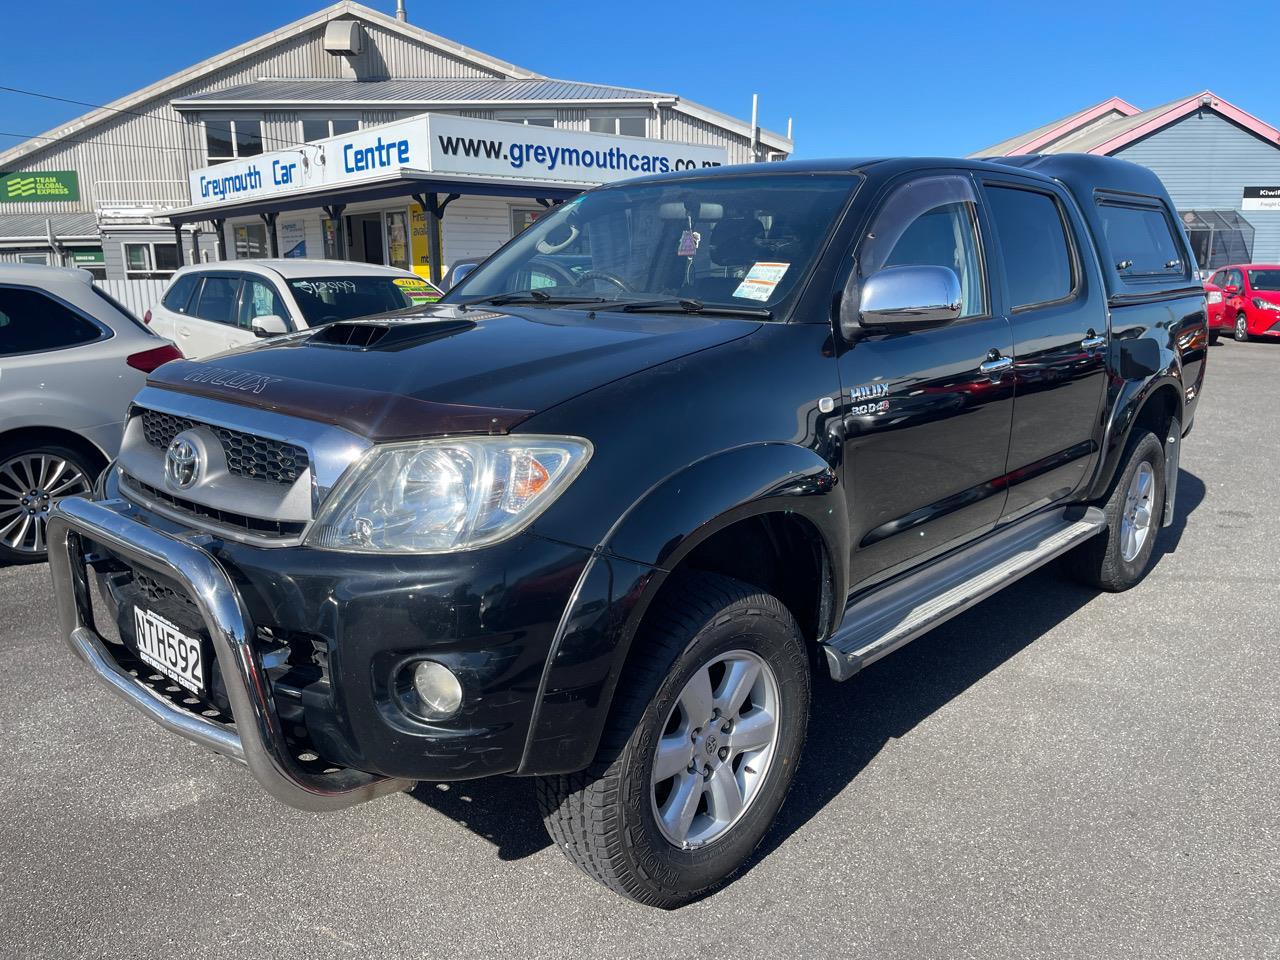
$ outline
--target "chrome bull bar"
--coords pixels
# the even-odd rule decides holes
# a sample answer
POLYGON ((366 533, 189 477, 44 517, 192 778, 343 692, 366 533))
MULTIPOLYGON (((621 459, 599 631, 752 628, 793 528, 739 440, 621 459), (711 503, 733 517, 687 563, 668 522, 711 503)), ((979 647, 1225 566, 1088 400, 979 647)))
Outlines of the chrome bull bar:
POLYGON ((255 628, 232 582, 220 563, 197 544, 166 534, 132 518, 136 508, 125 500, 91 501, 74 497, 57 502, 48 513, 48 553, 61 631, 72 649, 112 691, 163 727, 209 749, 242 762, 270 795, 291 806, 312 812, 338 809, 413 786, 409 781, 385 778, 350 769, 320 775, 303 770, 289 749, 275 706, 270 683, 253 643, 255 628), (210 635, 235 723, 235 729, 177 707, 118 666, 95 627, 84 542, 86 538, 133 564, 156 572, 184 586, 195 604, 210 635))

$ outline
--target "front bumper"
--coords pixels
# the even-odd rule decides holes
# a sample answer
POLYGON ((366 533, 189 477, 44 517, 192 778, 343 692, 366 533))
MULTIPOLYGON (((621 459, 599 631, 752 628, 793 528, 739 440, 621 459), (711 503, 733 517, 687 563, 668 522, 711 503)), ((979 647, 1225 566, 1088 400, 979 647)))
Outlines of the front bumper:
POLYGON ((512 772, 522 768, 552 640, 591 551, 526 534, 484 551, 422 558, 343 554, 297 547, 265 548, 229 542, 175 523, 119 497, 109 478, 103 501, 64 500, 52 510, 49 527, 50 560, 64 638, 110 688, 161 725, 210 749, 244 761, 272 795, 298 808, 331 809, 404 788, 415 780, 455 780, 512 772), (212 654, 207 695, 200 704, 157 686, 136 658, 130 624, 133 604, 155 609, 190 634, 204 637, 212 654), (444 663, 463 681, 464 706, 454 718, 432 724, 401 710, 395 681, 406 665, 422 657, 444 663))
POLYGON ((224 568, 200 547, 140 523, 128 516, 133 508, 122 499, 93 502, 71 497, 54 505, 48 521, 49 560, 62 632, 74 652, 86 661, 106 686, 160 725, 212 750, 241 761, 270 794, 293 807, 316 811, 336 809, 411 787, 410 781, 376 776, 350 769, 321 773, 307 772, 292 755, 277 713, 270 684, 253 641, 254 628, 224 568), (134 564, 177 582, 188 592, 207 628, 235 721, 234 729, 173 705, 119 665, 96 630, 86 562, 86 540, 105 548, 134 564))

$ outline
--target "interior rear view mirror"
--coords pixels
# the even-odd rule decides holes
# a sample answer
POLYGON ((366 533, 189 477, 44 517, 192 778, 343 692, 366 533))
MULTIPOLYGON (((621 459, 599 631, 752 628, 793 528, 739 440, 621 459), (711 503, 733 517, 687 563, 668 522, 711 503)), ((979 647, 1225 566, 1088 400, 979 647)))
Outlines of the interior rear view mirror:
POLYGON ((951 322, 962 314, 963 298, 960 283, 955 271, 947 267, 932 265, 904 265, 884 268, 862 282, 860 293, 853 295, 847 290, 841 304, 841 328, 847 335, 860 329, 891 330, 923 329, 951 322))

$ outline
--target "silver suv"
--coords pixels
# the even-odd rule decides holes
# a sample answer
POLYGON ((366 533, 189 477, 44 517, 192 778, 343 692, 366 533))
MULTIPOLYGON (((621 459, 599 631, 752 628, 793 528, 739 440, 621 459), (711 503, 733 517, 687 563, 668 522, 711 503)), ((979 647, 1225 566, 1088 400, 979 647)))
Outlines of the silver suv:
POLYGON ((36 560, 45 557, 45 523, 50 503, 64 496, 88 494, 97 475, 117 451, 129 402, 144 383, 147 374, 163 363, 182 356, 175 346, 154 334, 121 305, 94 285, 87 271, 32 265, 0 264, 0 564, 36 560))

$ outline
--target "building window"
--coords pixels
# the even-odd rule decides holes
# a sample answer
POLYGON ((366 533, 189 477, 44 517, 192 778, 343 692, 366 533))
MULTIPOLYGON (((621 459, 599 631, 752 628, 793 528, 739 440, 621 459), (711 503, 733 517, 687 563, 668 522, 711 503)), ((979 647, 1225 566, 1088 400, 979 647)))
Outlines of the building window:
POLYGON ((359 131, 360 126, 359 120, 352 118, 314 117, 304 117, 302 121, 303 139, 306 143, 359 131))
POLYGON ((590 132, 627 136, 643 137, 647 135, 647 119, 642 116, 610 116, 606 117, 592 117, 589 121, 590 132))
POLYGON ((555 119, 551 116, 507 115, 509 116, 496 116, 495 119, 505 122, 527 125, 551 128, 555 127, 555 119))
POLYGON ((123 244, 125 272, 128 278, 155 279, 168 278, 178 267, 178 252, 176 243, 129 242, 123 244))
POLYGON ((49 265, 49 253, 39 252, 41 253, 19 253, 17 262, 25 264, 32 264, 49 265))
POLYGON ((1203 271, 1210 272, 1228 264, 1251 262, 1254 240, 1254 227, 1235 210, 1188 210, 1179 212, 1199 268, 1203 271))
POLYGON ((262 223, 235 224, 234 231, 235 258, 239 259, 254 258, 262 258, 268 256, 268 244, 266 228, 262 223))
POLYGON ((207 157, 210 164, 218 163, 240 158, 256 156, 264 153, 260 120, 238 119, 229 120, 221 119, 210 119, 205 121, 207 157))

